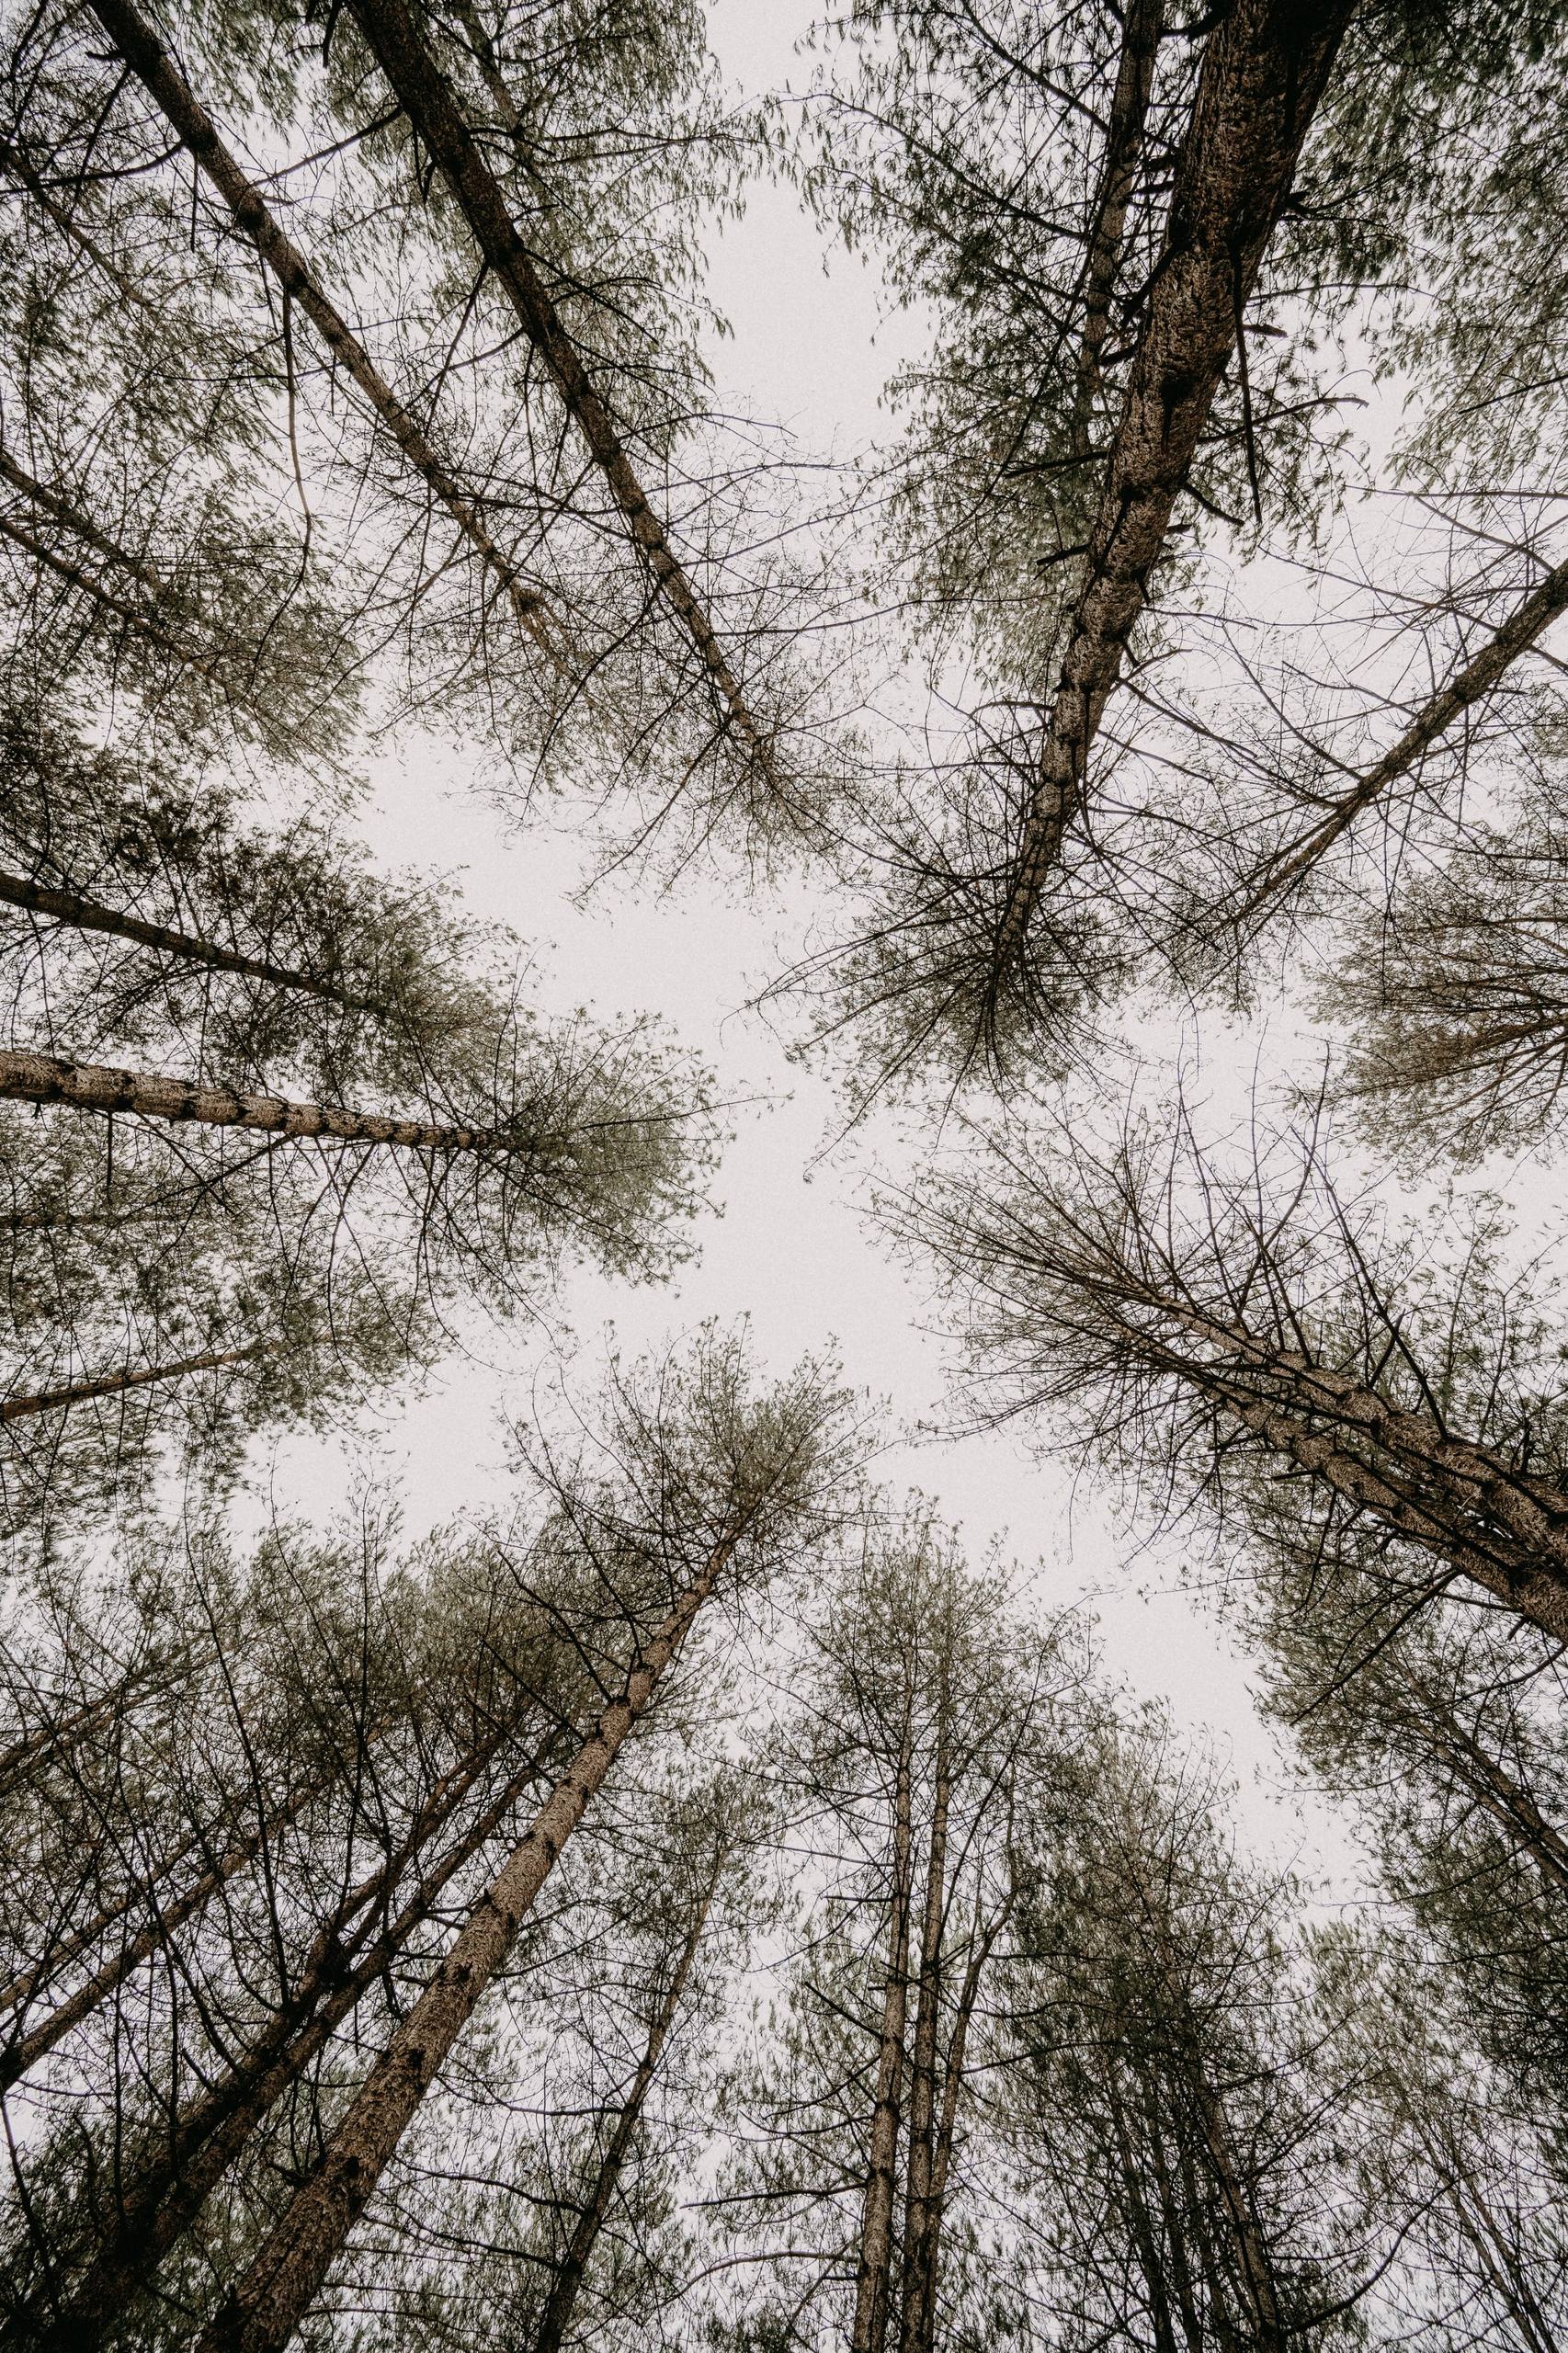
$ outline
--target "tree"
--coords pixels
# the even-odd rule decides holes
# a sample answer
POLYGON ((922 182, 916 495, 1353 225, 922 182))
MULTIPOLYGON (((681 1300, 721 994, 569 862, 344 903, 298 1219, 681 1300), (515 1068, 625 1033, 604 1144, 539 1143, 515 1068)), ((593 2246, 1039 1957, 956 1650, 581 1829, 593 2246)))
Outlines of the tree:
POLYGON ((1200 2345, 1355 2342, 1364 2248, 1340 2158, 1335 2114, 1355 2072, 1304 2013, 1301 1957, 1289 1949, 1295 1891, 1243 1857, 1221 1815, 1222 1794, 1211 1763, 1176 1752, 1165 1723, 1131 1716, 1096 1694, 1052 1780, 1037 1788, 1018 1827, 1021 1890, 1000 2034, 1018 2038, 1015 2069, 994 2076, 1007 2112, 1017 2174, 1015 2219, 1067 2344, 1200 2345))
POLYGON ((933 1249, 950 1278, 973 1373, 976 1414, 992 1423, 1065 1407, 1075 1438, 1159 1490, 1240 1510, 1270 1472, 1290 1478, 1299 1507, 1331 1528, 1364 1523, 1388 1539, 1390 1569, 1414 1607, 1460 1584, 1481 1591, 1555 1640, 1568 1633, 1568 1503, 1551 1325, 1500 1269, 1495 1222, 1483 1219, 1449 1259, 1424 1269, 1413 1243, 1381 1238, 1375 1211, 1342 1202, 1313 1140, 1264 1139, 1234 1167, 1203 1152, 1179 1110, 1166 1137, 1133 1119, 1104 1149, 1060 1119, 1049 1142, 994 1143, 983 1162, 987 1182, 939 1174, 892 1214, 905 1237, 933 1249))
POLYGON ((809 1666, 781 1725, 773 1769, 785 1789, 793 1870, 811 1871, 793 1933, 783 2016, 770 2010, 733 2096, 743 2122, 716 2200, 715 2275, 762 2259, 775 2275, 759 2295, 744 2267, 720 2293, 715 2321, 734 2343, 793 2346, 847 2340, 869 2353, 924 2350, 989 2307, 989 2283, 974 2262, 965 2158, 975 2103, 969 2038, 978 2034, 1013 1899, 1009 1831, 1016 1797, 1050 1750, 1052 1712, 1076 1669, 1070 1629, 1034 1630, 1013 1614, 998 1578, 967 1574, 953 1544, 916 1504, 846 1560, 828 1603, 809 1618, 809 1666))

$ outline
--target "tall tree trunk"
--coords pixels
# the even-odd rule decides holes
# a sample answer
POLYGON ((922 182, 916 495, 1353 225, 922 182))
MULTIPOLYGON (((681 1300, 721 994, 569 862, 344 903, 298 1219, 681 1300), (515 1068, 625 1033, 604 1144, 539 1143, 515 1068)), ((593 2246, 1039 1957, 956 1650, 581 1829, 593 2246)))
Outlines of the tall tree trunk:
POLYGON ((884 2353, 890 2302, 897 2152, 907 2008, 911 1898, 913 1696, 907 1697, 895 1776, 887 1961, 867 2181, 863 2205, 851 2353, 884 2353))
POLYGON ((1200 2121, 1204 2146, 1221 2197, 1234 2248, 1237 2268, 1249 2308, 1253 2341, 1259 2353, 1287 2353, 1288 2336, 1282 2318, 1270 2252, 1259 2222, 1252 2189, 1237 2156, 1223 2100, 1210 2081, 1195 2047, 1187 2053, 1187 2070, 1200 2121))
POLYGON ((917 2353, 922 2316, 931 2298, 934 2252, 932 2243, 937 2041, 942 1984, 942 1945, 947 1905, 946 1851, 950 1790, 949 1729, 945 1688, 940 1696, 927 1853, 912 2055, 900 2313, 898 2338, 901 2353, 917 2353))
POLYGON ((484 262, 505 290, 517 318, 563 400, 655 581, 687 634, 748 753, 771 785, 775 781, 770 753, 710 620, 641 484, 609 415, 514 224, 505 196, 460 111, 453 92, 403 0, 347 0, 347 5, 396 98, 467 221, 484 262))
POLYGON ((1353 9, 1351 0, 1324 0, 1309 8, 1297 0, 1234 0, 1209 37, 1188 131, 1178 161, 1166 230, 1087 553, 1085 582, 1074 614, 994 952, 998 987, 1020 953, 1032 914, 1082 795, 1089 751, 1121 670, 1131 634, 1147 606, 1149 576, 1165 551, 1175 503, 1187 479, 1222 378, 1236 353, 1244 307, 1290 189, 1300 153, 1353 9))
POLYGON ((561 2353, 585 2274, 639 2125, 642 2109, 702 1936, 717 1881, 715 1877, 700 1901, 667 1991, 658 2007, 642 2059, 602 2157, 592 2188, 551 2284, 534 2353, 561 2353))
MULTIPOLYGON (((1187 2232, 1161 2126, 1157 2090, 1145 2079, 1142 2093, 1150 2151, 1161 2205, 1162 2227, 1169 2256, 1172 2288, 1188 2353, 1205 2353, 1208 2337, 1199 2302, 1193 2262, 1187 2245, 1187 2232)), ((1221 2334, 1225 2325, 1222 2301, 1214 2312, 1214 2334, 1221 2334)), ((1183 2188, 1187 2194, 1187 2211, 1191 2212, 1190 2189, 1184 2177, 1183 2188)))
POLYGON ((48 1391, 0 1400, 0 1426, 37 1415, 66 1409, 81 1403, 118 1395, 141 1387, 175 1381, 202 1371, 233 1366, 277 1350, 278 1343, 263 1340, 237 1349, 211 1351, 162 1364, 98 1376, 48 1391))
POLYGON ((477 501, 463 491, 409 412, 399 400, 227 148, 155 32, 129 0, 90 0, 113 45, 143 85, 178 138, 290 300, 297 302, 335 359, 353 381, 403 454, 504 587, 519 625, 555 659, 541 620, 543 600, 494 545, 477 501))
POLYGON ((1122 17, 1121 45, 1098 186, 1091 216, 1085 267, 1082 328, 1077 364, 1077 388, 1073 436, 1074 453, 1083 458, 1089 456, 1089 427, 1094 404, 1102 385, 1101 359, 1125 234, 1126 219, 1141 156, 1163 22, 1164 0, 1129 0, 1122 17))
POLYGON ((104 2335, 199 2215, 261 2120, 297 2081, 364 1995, 397 1963, 410 1937, 428 1922, 451 1879, 482 1848, 539 1777, 542 1760, 531 1756, 426 1873, 396 1915, 388 1918, 391 1898, 425 1846, 445 1826, 506 1736, 498 1733, 436 1786, 398 1849, 375 1874, 348 1894, 319 1927, 284 2004, 228 2069, 169 2120, 155 2151, 118 2189, 116 2222, 67 2298, 57 2299, 46 2319, 30 2311, 17 2339, 52 2353, 70 2353, 104 2335))
POLYGON ((1453 724, 1500 680, 1514 662, 1534 646, 1550 624, 1568 609, 1568 560, 1558 565, 1524 598, 1477 654, 1431 697, 1391 749, 1333 804, 1328 813, 1301 839, 1272 858, 1254 879, 1233 918, 1238 926, 1251 926, 1303 880, 1368 807, 1416 766, 1422 756, 1447 733, 1453 724))
POLYGON ((69 1063, 35 1052, 0 1051, 0 1099, 63 1104, 83 1110, 241 1129, 297 1138, 317 1137, 443 1153, 508 1154, 535 1150, 548 1139, 508 1131, 435 1124, 230 1089, 109 1067, 69 1063))
POLYGON ((78 929, 115 936, 214 971, 225 972, 316 996, 348 1011, 385 1016, 386 1007, 346 993, 330 983, 290 968, 219 947, 194 936, 126 914, 73 892, 55 890, 0 870, 0 902, 78 929))
POLYGON ((1263 1442, 1404 1536, 1437 1552, 1557 1641, 1568 1640, 1568 1492, 1515 1468, 1492 1448, 1449 1432, 1432 1414, 1394 1404, 1364 1381, 1253 1331, 1233 1313, 1207 1312, 1130 1268, 1115 1284, 1126 1304, 1149 1311, 1204 1344, 1205 1357, 1188 1356, 1156 1332, 1127 1331, 1131 1348, 1146 1365, 1199 1391, 1263 1442), (1347 1436, 1367 1449, 1365 1457, 1345 1443, 1347 1436))
POLYGON ((734 1528, 721 1540, 636 1661, 521 1843, 470 1913, 466 1924, 331 2135, 317 2164, 199 2341, 199 2353, 277 2353, 295 2333, 451 2047, 508 1955, 544 1882, 727 1563, 742 1531, 734 1528))
POLYGON ((943 2074, 942 2095, 934 2143, 926 2237, 927 2250, 923 2293, 912 2353, 933 2353, 937 2313, 937 2291, 940 2277, 941 2237, 962 2083, 965 2050, 984 1968, 1011 1908, 1010 1895, 974 1941, 957 2003, 943 2074))
POLYGON ((1116 2082, 1113 2063, 1106 2086, 1124 2197, 1128 2225, 1144 2278, 1146 2299, 1156 2353, 1177 2353, 1169 2291, 1166 2285, 1161 2247, 1140 2177, 1128 2119, 1116 2082))

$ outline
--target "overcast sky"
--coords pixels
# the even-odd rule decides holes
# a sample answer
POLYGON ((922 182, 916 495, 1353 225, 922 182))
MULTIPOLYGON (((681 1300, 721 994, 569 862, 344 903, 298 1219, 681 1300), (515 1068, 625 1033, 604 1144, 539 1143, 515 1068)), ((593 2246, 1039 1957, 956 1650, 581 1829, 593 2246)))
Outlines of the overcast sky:
MULTIPOLYGON (((723 1214, 701 1228, 699 1260, 669 1287, 640 1291, 582 1276, 570 1280, 546 1327, 503 1336, 494 1367, 455 1361, 416 1403, 391 1415, 376 1448, 294 1439, 276 1458, 277 1504, 326 1513, 372 1460, 400 1493, 411 1533, 502 1494, 502 1415, 527 1410, 530 1371, 562 1346, 587 1386, 608 1329, 629 1355, 712 1317, 749 1316, 761 1362, 781 1372, 803 1352, 835 1346, 851 1382, 888 1400, 891 1442, 878 1472, 898 1490, 917 1485, 961 1533, 973 1559, 1000 1543, 1030 1572, 1043 1608, 1092 1597, 1108 1665, 1141 1692, 1167 1698, 1180 1722, 1213 1733, 1244 1784, 1247 1825, 1261 1842, 1342 1879, 1347 1853, 1327 1817, 1301 1804, 1252 1709, 1244 1665, 1182 1590, 1169 1548, 1139 1554, 1115 1541, 1108 1502, 1069 1462, 1044 1465, 1010 1437, 934 1443, 921 1429, 944 1415, 944 1355, 921 1283, 895 1267, 865 1214, 866 1148, 822 1152, 843 1120, 828 1080, 787 1063, 779 1038, 744 1007, 801 907, 748 899, 736 874, 712 876, 667 901, 619 891, 574 906, 585 859, 578 844, 542 829, 513 834, 466 783, 451 751, 417 744, 377 769, 368 833, 385 862, 457 871, 475 914, 503 919, 542 952, 544 1002, 554 1010, 585 1005, 600 1017, 655 1010, 719 1068, 727 1095, 769 1097, 769 1108, 744 1115, 717 1187, 723 1214)), ((875 267, 825 243, 788 188, 754 188, 744 221, 714 237, 710 291, 734 331, 712 353, 724 406, 787 424, 809 451, 848 456, 890 430, 880 392, 921 325, 889 312, 875 267)), ((713 35, 726 78, 754 93, 810 78, 793 46, 812 17, 803 0, 713 0, 713 35)))

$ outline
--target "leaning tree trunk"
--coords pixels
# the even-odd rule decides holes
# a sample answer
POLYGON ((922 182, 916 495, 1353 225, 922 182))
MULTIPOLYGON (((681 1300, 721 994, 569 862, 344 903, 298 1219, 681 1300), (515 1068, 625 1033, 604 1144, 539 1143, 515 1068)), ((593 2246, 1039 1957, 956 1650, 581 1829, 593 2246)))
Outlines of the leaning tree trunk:
POLYGON ((1413 1737, 1425 1744, 1460 1781, 1478 1806, 1502 1827, 1519 1852, 1528 1855, 1538 1870, 1549 1894, 1559 1899, 1568 1895, 1568 1838, 1542 1814, 1528 1789, 1505 1771, 1449 1709, 1408 1676, 1412 1702, 1406 1723, 1413 1737))
POLYGON ((592 2256, 633 2141, 665 2040, 672 2027, 702 1936, 717 1880, 702 1896, 668 1988, 657 2009, 642 2058, 620 2109, 589 2194, 551 2288, 535 2346, 535 2353, 561 2353, 592 2256))
POLYGON ((9 540, 70 586, 155 648, 210 681, 222 680, 219 664, 173 636, 158 617, 119 597, 10 517, 0 516, 0 536, 9 540))
POLYGON ((119 544, 56 491, 28 474, 4 449, 0 449, 0 477, 71 533, 79 538, 111 563, 129 573, 157 604, 168 599, 168 586, 137 557, 119 544))
POLYGON ((175 1381, 197 1373, 249 1361, 278 1347, 278 1343, 265 1341, 225 1351, 210 1351, 163 1364, 100 1375, 47 1391, 0 1400, 0 1426, 35 1415, 66 1409, 82 1403, 119 1395, 138 1388, 175 1381))
POLYGON ((995 948, 995 983, 999 987, 1022 949, 1028 924, 1082 795, 1089 751, 1125 659, 1129 640, 1148 602, 1150 574, 1165 551, 1176 500, 1185 484, 1222 379, 1237 352, 1244 313, 1270 237, 1290 194, 1300 153, 1352 11, 1352 1, 1234 0, 1209 38, 1187 133, 1178 161, 1166 230, 1086 556, 1085 582, 1074 614, 995 948))
POLYGON ((410 412, 403 405, 229 151, 155 32, 129 0, 90 0, 113 45, 138 78, 282 290, 286 301, 297 301, 336 362, 344 368, 403 455, 505 589, 519 625, 554 658, 540 618, 544 601, 498 550, 485 524, 479 502, 463 491, 410 412))
POLYGON ((319 997, 347 1011, 384 1016, 387 1008, 344 992, 331 983, 289 967, 225 949, 190 934, 143 920, 73 892, 53 889, 0 870, 0 902, 78 930, 101 933, 149 947, 187 962, 319 997))
POLYGON ((911 1902, 912 1779, 913 1705, 907 1702, 896 1770, 887 1965, 866 2188, 863 2205, 851 2353, 884 2353, 889 2314, 897 2150, 907 2006, 911 1902))
POLYGON ((119 1991, 142 1963, 165 1947, 172 1935, 206 1907, 320 1792, 319 1785, 304 1790, 219 1854, 187 1888, 166 1902, 159 1900, 159 1889, 183 1859, 202 1842, 195 1837, 157 1874, 144 1874, 113 1908, 106 1907, 73 1935, 59 1950, 44 1958, 0 1991, 0 2012, 23 2008, 46 1985, 144 1902, 153 1904, 153 1923, 131 1938, 45 2018, 0 2046, 0 2097, 23 2076, 69 2032, 119 1991))
POLYGON ((418 139, 440 171, 488 268, 504 290, 521 325, 563 401, 658 586, 689 638, 737 733, 769 784, 774 782, 771 755, 707 612, 670 544, 665 527, 654 514, 609 414, 513 222, 506 199, 403 0, 347 0, 347 8, 418 139))
POLYGON ((227 2070, 167 2122, 152 2154, 118 2190, 116 2221, 69 2294, 55 2298, 47 2317, 31 2311, 25 2316, 27 2341, 49 2353, 68 2353, 108 2334, 172 2247, 178 2243, 275 2103, 295 2085, 370 1988, 384 1980, 414 1934, 426 1926, 449 1881, 483 1847, 540 1775, 540 1759, 531 1756, 428 1870, 395 1916, 386 1917, 392 1895, 433 1836, 445 1826, 506 1736, 498 1733, 445 1778, 427 1799, 396 1854, 342 1901, 320 1926, 284 2006, 227 2070))
POLYGON ((1255 879, 1232 920, 1244 932, 1252 927, 1310 873, 1362 813, 1415 766, 1419 759, 1501 679, 1513 663, 1534 646, 1549 625, 1568 609, 1568 560, 1553 569, 1520 603, 1477 654, 1431 697, 1391 749, 1334 803, 1328 814, 1297 844, 1275 856, 1255 879))
POLYGON ((535 1149, 542 1139, 513 1132, 408 1120, 337 1106, 319 1105, 108 1067, 65 1062, 51 1056, 23 1051, 0 1051, 0 1099, 63 1104, 82 1110, 240 1129, 293 1138, 321 1138, 444 1153, 503 1154, 535 1149))
POLYGON ((304 2316, 446 2057, 510 1951, 545 1881, 730 1559, 742 1531, 733 1529, 722 1537, 634 1664, 521 1843, 472 1909, 461 1931, 329 2138, 315 2166, 200 2339, 199 2353, 279 2353, 304 2316))
POLYGON ((942 1947, 947 1904, 946 1850, 950 1787, 949 1723, 945 1691, 938 1723, 933 1781, 932 1813, 927 1849, 911 2073, 902 2289, 898 2340, 902 2353, 916 2353, 923 2313, 931 2299, 933 2206, 938 2021, 942 1987, 942 1947))

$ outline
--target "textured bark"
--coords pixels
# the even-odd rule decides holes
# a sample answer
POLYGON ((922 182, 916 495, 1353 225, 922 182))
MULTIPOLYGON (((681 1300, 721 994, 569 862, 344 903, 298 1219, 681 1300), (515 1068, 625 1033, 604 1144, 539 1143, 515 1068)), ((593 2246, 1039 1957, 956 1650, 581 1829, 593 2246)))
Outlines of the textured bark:
POLYGON ((0 1099, 63 1104, 83 1110, 242 1129, 296 1138, 324 1137, 340 1141, 446 1153, 505 1154, 536 1149, 545 1139, 517 1133, 419 1122, 335 1106, 324 1106, 95 1065, 73 1063, 36 1053, 0 1051, 0 1099))
POLYGON ((338 989, 333 983, 285 966, 221 948, 199 938, 123 913, 74 892, 48 888, 0 870, 0 902, 78 929, 117 937, 210 969, 256 979, 277 987, 312 995, 348 1011, 382 1015, 384 1007, 338 989))
POLYGON ((851 2353, 884 2353, 889 2315, 896 2170, 907 2010, 911 1901, 912 1721, 907 1710, 895 1776, 888 1950, 866 2190, 863 2205, 851 2353))
POLYGON ((450 1880, 483 1847, 540 1775, 540 1759, 531 1756, 428 1870, 395 1915, 388 1917, 391 1899, 411 1862, 451 1816, 501 1743, 499 1734, 436 1786, 398 1851, 324 1921, 300 1967, 289 2000, 229 2069, 168 2121, 153 2154, 119 2188, 117 2222, 73 2290, 46 2317, 27 2314, 25 2340, 47 2353, 70 2353, 104 2335, 196 2219, 262 2119, 303 2073, 364 1995, 397 1962, 410 1937, 428 1921, 450 1880))
POLYGON ((704 1931, 714 1890, 710 1884, 698 1909, 669 1986, 656 2012, 644 2052, 605 2150, 589 2195, 551 2284, 534 2353, 561 2353, 587 2268, 637 2131, 643 2107, 704 1931))
POLYGON ((942 1989, 942 1946, 946 1912, 946 1851, 950 1788, 949 1731, 945 1690, 940 1704, 932 1790, 932 1813, 927 1847, 911 2070, 902 2284, 898 2341, 903 2353, 917 2353, 923 2317, 934 2285, 932 2240, 938 2023, 942 1989))
POLYGON ((347 7, 415 132, 438 168, 480 250, 568 409, 658 586, 687 632, 746 749, 771 783, 770 754, 716 632, 648 499, 609 415, 512 221, 506 199, 403 0, 347 0, 347 7))
POLYGON ((518 1847, 470 1913, 467 1922, 330 2137, 314 2168, 199 2343, 201 2353, 277 2353, 295 2332, 452 2046, 507 1955, 557 1859, 722 1572, 738 1539, 738 1529, 722 1538, 629 1671, 623 1689, 610 1701, 518 1847))
POLYGON ((1073 618, 994 952, 998 981, 1020 953, 1028 925, 1082 795, 1089 750, 1120 673, 1131 634, 1147 607, 1149 577, 1165 548, 1174 505, 1185 483, 1225 371, 1235 355, 1243 310, 1290 188, 1298 157, 1353 7, 1347 0, 1304 7, 1299 0, 1235 0, 1209 38, 1190 124, 1178 162, 1166 230, 1086 556, 1085 579, 1073 618))
POLYGON ((523 580, 492 539, 478 502, 462 490, 411 414, 403 406, 227 148, 153 29, 128 0, 90 0, 99 22, 290 300, 296 301, 322 340, 364 396, 403 454, 505 589, 518 624, 548 652, 551 652, 541 620, 542 598, 523 580))
POLYGON ((1267 2245, 1259 2223, 1252 2192, 1237 2157, 1223 2101, 1210 2083, 1194 2044, 1187 2056, 1187 2069, 1201 2125, 1205 2148, 1229 2223, 1251 2325, 1249 2342, 1261 2353, 1286 2353, 1288 2335, 1279 2308, 1277 2285, 1267 2245))
POLYGON ((276 1342, 257 1342, 237 1349, 208 1352, 160 1365, 117 1371, 45 1392, 0 1400, 0 1426, 49 1412, 65 1410, 76 1404, 119 1394, 146 1386, 175 1381, 193 1374, 248 1361, 276 1347, 276 1342))
POLYGON ((1094 402, 1102 385, 1101 359, 1118 268, 1121 258, 1127 216, 1142 152, 1164 14, 1163 0, 1130 0, 1122 18, 1122 39, 1100 176, 1093 210, 1085 266, 1083 325, 1078 355, 1074 443, 1076 455, 1089 455, 1088 431, 1094 402))
POLYGON ((1243 926, 1262 915, 1306 876, 1358 819, 1501 679, 1513 663, 1534 646, 1548 626, 1568 609, 1568 563, 1556 566, 1519 605, 1483 648, 1429 699, 1391 749, 1333 805, 1328 813, 1297 846, 1272 860, 1243 901, 1235 919, 1243 926))
POLYGON ((1125 1304, 1148 1309, 1205 1344, 1207 1358, 1189 1357, 1155 1336, 1124 1325, 1126 1342, 1149 1366, 1197 1389, 1269 1447, 1405 1537, 1430 1548, 1556 1640, 1568 1641, 1568 1494, 1519 1471, 1482 1443, 1454 1436, 1428 1414, 1393 1404, 1362 1381, 1256 1335, 1233 1316, 1207 1313, 1136 1279, 1120 1290, 1125 1304))

